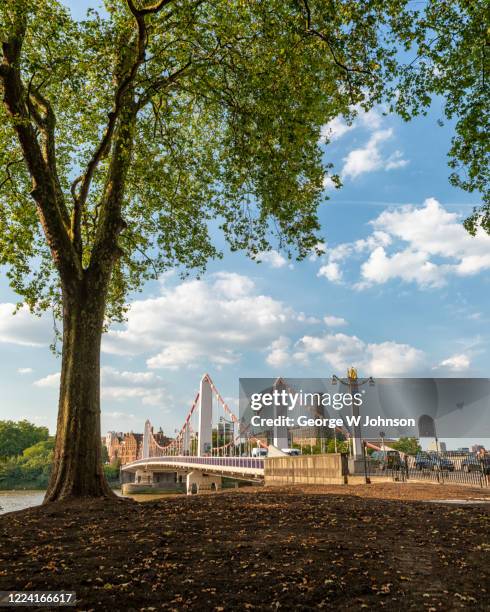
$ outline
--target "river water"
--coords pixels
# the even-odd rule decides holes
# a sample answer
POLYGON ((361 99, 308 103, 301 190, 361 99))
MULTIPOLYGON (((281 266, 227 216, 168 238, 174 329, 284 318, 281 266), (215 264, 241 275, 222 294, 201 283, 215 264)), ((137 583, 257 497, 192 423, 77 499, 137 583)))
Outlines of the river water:
POLYGON ((0 514, 23 509, 41 504, 43 500, 45 492, 37 490, 16 490, 12 491, 0 491, 0 514))
MULTIPOLYGON (((23 509, 41 504, 44 497, 45 491, 33 490, 14 490, 10 491, 0 491, 0 514, 23 509)), ((140 502, 161 499, 167 497, 173 497, 182 494, 170 493, 160 493, 156 494, 145 494, 129 495, 134 499, 140 502)), ((117 495, 121 495, 121 490, 113 490, 117 495)))

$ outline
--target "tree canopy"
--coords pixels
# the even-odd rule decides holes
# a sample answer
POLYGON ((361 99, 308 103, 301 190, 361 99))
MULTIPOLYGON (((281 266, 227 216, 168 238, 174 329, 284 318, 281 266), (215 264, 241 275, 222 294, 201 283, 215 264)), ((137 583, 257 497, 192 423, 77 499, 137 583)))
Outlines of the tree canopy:
POLYGON ((8 420, 6 421, 0 421, 0 458, 5 457, 21 455, 24 450, 40 442, 48 440, 49 434, 48 428, 37 426, 25 420, 17 422, 8 420))
POLYGON ((427 0, 417 12, 414 30, 415 57, 401 66, 401 95, 393 108, 408 118, 412 111, 405 115, 404 106, 408 101, 406 93, 414 94, 422 101, 421 110, 425 109, 434 95, 442 97, 444 117, 453 124, 455 132, 448 155, 448 162, 451 169, 450 182, 455 186, 482 197, 482 203, 466 221, 464 226, 474 235, 480 226, 490 234, 490 90, 489 86, 490 38, 490 5, 487 0, 427 0))
POLYGON ((418 439, 414 437, 401 437, 399 440, 391 443, 390 446, 395 449, 404 453, 412 455, 416 455, 420 450, 421 452, 421 447, 418 439))
POLYGON ((318 242, 317 206, 323 198, 323 179, 330 166, 322 162, 319 142, 320 126, 340 113, 351 119, 356 110, 388 99, 407 118, 425 107, 432 91, 447 96, 447 115, 460 117, 452 151, 453 162, 468 166, 472 180, 452 179, 465 188, 486 190, 488 166, 484 166, 484 125, 488 120, 488 105, 484 106, 483 2, 430 0, 422 13, 405 0, 323 1, 164 0, 151 4, 134 0, 105 2, 106 13, 90 12, 86 20, 75 22, 67 9, 54 0, 15 0, 1 3, 0 34, 4 43, 3 78, 4 104, 0 110, 0 263, 8 265, 11 285, 33 307, 48 307, 60 299, 58 272, 64 267, 76 275, 104 256, 109 226, 119 235, 109 246, 118 253, 109 290, 108 316, 120 317, 127 292, 171 266, 203 268, 208 258, 220 255, 210 236, 210 222, 215 219, 233 249, 243 249, 255 257, 273 242, 304 257, 318 242), (113 217, 107 200, 110 190, 123 189, 121 214, 113 217), (407 66, 397 60, 401 47, 418 49, 417 61, 407 66), (51 208, 40 202, 40 190, 52 190, 56 203, 51 208), (19 66, 18 78, 7 87, 13 66, 19 66))

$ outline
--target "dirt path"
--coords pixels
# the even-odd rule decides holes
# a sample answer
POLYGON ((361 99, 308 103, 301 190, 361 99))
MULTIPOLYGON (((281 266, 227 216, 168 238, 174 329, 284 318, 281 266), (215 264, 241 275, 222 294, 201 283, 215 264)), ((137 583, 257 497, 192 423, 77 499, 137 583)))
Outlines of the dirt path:
MULTIPOLYGON (((65 503, 0 516, 0 590, 75 590, 79 598, 78 610, 207 610, 350 609, 383 607, 388 610, 488 610, 490 606, 490 505, 460 506, 393 499, 409 495, 403 484, 371 487, 325 488, 299 490, 267 489, 168 499, 155 502, 137 503, 132 501, 65 503)), ((479 489, 472 491, 456 487, 458 495, 451 491, 449 497, 489 497, 479 489)), ((430 495, 420 489, 411 489, 412 497, 436 499, 438 487, 429 487, 430 495)))
MULTIPOLYGON (((378 483, 340 486, 336 485, 326 486, 308 486, 282 487, 278 490, 283 492, 336 495, 340 494, 357 496, 365 498, 415 501, 420 500, 475 500, 490 501, 490 487, 475 487, 456 485, 442 485, 434 482, 424 483, 386 483, 378 483)), ((245 491, 259 491, 256 487, 242 490, 245 491)), ((263 488, 262 491, 274 491, 274 488, 263 488)))

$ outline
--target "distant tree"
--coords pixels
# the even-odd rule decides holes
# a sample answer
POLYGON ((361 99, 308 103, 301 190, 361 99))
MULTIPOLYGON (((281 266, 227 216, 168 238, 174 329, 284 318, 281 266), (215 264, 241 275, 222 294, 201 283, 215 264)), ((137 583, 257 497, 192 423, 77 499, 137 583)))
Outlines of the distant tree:
POLYGON ((114 463, 109 465, 104 465, 104 473, 108 481, 114 483, 119 481, 120 471, 120 466, 114 463))
POLYGON ((328 439, 326 446, 326 452, 331 453, 337 452, 340 453, 349 453, 349 442, 338 438, 336 443, 334 439, 328 439))
POLYGON ((121 465, 121 459, 117 456, 113 458, 114 459, 110 462, 110 466, 119 470, 119 469, 121 465))
POLYGON ((27 460, 34 460, 37 458, 41 458, 49 460, 52 460, 52 458, 54 447, 54 437, 50 437, 45 440, 38 442, 30 447, 24 450, 22 454, 22 457, 27 460))
POLYGON ((412 455, 416 455, 421 449, 418 438, 412 437, 401 437, 399 440, 391 443, 390 446, 396 450, 412 455))
POLYGON ((49 430, 45 427, 39 427, 25 420, 17 422, 10 421, 0 421, 0 457, 8 457, 20 455, 26 449, 32 446, 38 442, 47 440, 49 436, 49 430))
POLYGON ((101 459, 103 464, 109 463, 109 454, 106 445, 103 443, 102 442, 101 449, 101 459))
POLYGON ((48 438, 48 439, 38 442, 32 446, 23 450, 22 455, 9 457, 0 463, 0 489, 8 489, 21 487, 46 488, 49 478, 52 466, 53 458, 54 438, 48 438))

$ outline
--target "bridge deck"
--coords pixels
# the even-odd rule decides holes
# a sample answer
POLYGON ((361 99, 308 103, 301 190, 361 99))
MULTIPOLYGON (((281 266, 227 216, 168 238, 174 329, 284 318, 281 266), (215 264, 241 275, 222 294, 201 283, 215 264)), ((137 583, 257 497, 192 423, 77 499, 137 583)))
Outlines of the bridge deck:
POLYGON ((167 469, 174 468, 178 470, 191 471, 194 469, 205 472, 241 477, 246 476, 250 476, 254 478, 262 478, 264 475, 264 459, 260 458, 242 457, 209 457, 187 456, 164 456, 162 457, 152 457, 138 460, 122 466, 122 470, 132 472, 143 469, 144 470, 155 471, 159 468, 167 469))

